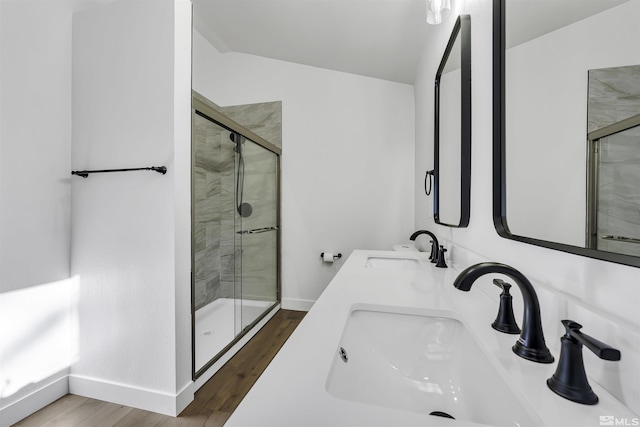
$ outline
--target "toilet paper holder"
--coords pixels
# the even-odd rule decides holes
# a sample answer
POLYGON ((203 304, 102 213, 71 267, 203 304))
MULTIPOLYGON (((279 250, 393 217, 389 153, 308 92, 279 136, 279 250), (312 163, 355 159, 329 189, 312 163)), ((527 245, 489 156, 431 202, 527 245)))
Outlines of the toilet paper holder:
MULTIPOLYGON (((343 256, 342 255, 341 253, 338 253, 333 256, 333 258, 334 260, 339 259, 343 256)), ((323 251, 320 255, 320 258, 324 258, 324 253, 323 251)))

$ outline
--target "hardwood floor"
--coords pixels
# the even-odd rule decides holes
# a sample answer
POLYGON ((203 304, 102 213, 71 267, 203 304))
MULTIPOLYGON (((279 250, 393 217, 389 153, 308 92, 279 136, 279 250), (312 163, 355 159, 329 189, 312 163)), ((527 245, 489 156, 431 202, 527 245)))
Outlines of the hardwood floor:
POLYGON ((196 392, 194 401, 176 418, 128 407, 74 395, 67 395, 14 425, 23 427, 44 426, 87 427, 109 427, 146 426, 171 427, 222 426, 227 420, 264 370, 303 318, 306 312, 285 310, 279 310, 259 332, 202 387, 196 392))

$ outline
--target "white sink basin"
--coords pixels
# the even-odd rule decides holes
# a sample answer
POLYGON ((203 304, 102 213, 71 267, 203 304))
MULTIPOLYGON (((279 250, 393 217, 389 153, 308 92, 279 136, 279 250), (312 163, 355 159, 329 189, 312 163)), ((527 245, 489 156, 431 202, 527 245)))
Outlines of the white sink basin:
POLYGON ((410 258, 403 258, 371 256, 368 257, 366 262, 365 267, 369 268, 384 269, 414 270, 418 267, 419 263, 418 259, 410 258))
POLYGON ((532 410, 506 382, 462 323, 446 313, 405 310, 397 313, 393 308, 356 305, 352 309, 342 335, 326 384, 327 391, 337 398, 374 405, 427 414, 438 412, 447 414, 458 420, 496 426, 517 426, 521 427, 542 425, 541 421, 532 410))

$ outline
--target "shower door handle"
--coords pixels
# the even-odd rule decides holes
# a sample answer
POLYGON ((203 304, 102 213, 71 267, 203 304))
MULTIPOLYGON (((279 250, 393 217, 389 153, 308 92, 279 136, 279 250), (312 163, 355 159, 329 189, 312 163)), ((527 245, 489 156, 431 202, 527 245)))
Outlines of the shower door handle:
POLYGON ((272 227, 267 227, 254 229, 239 231, 238 230, 237 234, 257 234, 280 229, 276 226, 270 226, 272 227))

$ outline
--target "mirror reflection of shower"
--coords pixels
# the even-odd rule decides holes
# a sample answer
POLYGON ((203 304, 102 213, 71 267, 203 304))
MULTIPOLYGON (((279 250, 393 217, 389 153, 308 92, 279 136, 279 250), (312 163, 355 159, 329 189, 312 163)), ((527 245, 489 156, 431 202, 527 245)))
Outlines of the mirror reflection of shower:
POLYGON ((589 134, 589 154, 588 173, 590 181, 590 191, 588 195, 588 215, 587 246, 595 249, 635 256, 640 256, 640 219, 638 215, 640 211, 640 173, 637 169, 640 165, 640 114, 634 116, 593 132, 589 134))
POLYGON ((586 247, 603 251, 640 257, 640 65, 623 66, 588 70, 587 139, 588 147, 587 168, 587 206, 586 247))

